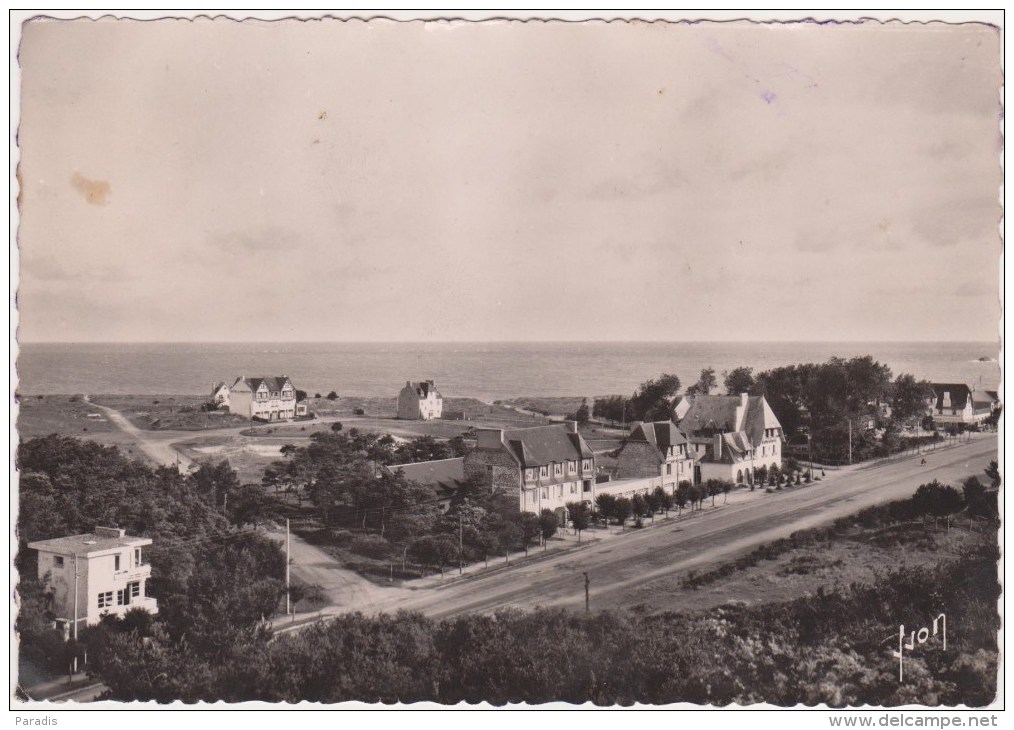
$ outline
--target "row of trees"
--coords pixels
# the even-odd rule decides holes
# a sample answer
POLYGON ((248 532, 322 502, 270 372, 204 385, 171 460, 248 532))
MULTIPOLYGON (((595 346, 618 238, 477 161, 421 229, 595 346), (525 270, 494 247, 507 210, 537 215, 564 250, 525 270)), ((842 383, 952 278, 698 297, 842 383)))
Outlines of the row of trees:
MULTIPOLYGON (((870 585, 852 585, 787 602, 750 606, 726 606, 706 613, 639 616, 620 611, 577 613, 563 610, 503 611, 434 621, 412 612, 370 617, 352 613, 273 639, 254 633, 234 640, 216 662, 201 654, 196 645, 159 634, 147 637, 138 629, 115 633, 100 660, 99 676, 116 700, 319 702, 488 702, 494 704, 559 701, 605 705, 681 703, 718 704, 766 702, 781 706, 824 703, 836 707, 866 704, 888 706, 908 704, 984 706, 995 698, 998 659, 996 549, 970 553, 941 567, 898 570, 884 574, 870 585), (961 631, 949 633, 947 651, 913 652, 905 656, 905 683, 897 682, 897 661, 884 646, 885 627, 896 626, 901 617, 937 616, 961 616, 961 631)), ((571 576, 578 594, 581 579, 571 576)))

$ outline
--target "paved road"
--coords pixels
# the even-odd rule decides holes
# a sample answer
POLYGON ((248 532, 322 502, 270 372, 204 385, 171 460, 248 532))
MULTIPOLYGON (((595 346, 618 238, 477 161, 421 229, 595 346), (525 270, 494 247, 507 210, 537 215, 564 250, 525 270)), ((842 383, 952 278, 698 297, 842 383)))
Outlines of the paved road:
POLYGON ((171 443, 164 438, 154 437, 151 432, 143 431, 132 424, 126 417, 116 410, 90 401, 89 396, 85 395, 84 400, 88 402, 94 407, 102 411, 113 424, 136 440, 140 449, 157 464, 166 465, 178 464, 181 471, 186 471, 193 461, 173 447, 171 443))
POLYGON ((993 435, 982 435, 969 442, 928 453, 926 466, 915 457, 834 472, 824 481, 790 491, 770 494, 759 492, 729 505, 609 540, 563 555, 449 583, 442 587, 385 594, 380 602, 361 607, 369 611, 418 610, 436 618, 474 611, 487 611, 506 606, 529 608, 539 605, 580 608, 584 601, 582 571, 589 571, 592 580, 591 599, 593 607, 600 608, 637 605, 640 591, 652 590, 651 583, 691 569, 713 565, 798 530, 826 523, 871 505, 910 496, 920 484, 935 478, 954 484, 972 474, 981 474, 988 461, 996 458, 997 440, 993 435))

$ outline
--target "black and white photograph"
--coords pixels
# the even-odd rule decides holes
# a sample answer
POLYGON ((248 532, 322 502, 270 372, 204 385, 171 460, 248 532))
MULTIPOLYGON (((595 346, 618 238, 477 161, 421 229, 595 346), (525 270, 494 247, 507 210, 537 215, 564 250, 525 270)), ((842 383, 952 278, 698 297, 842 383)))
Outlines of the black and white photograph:
POLYGON ((289 709, 794 710, 795 724, 843 726, 920 726, 995 727, 1003 705, 1003 12, 741 13, 305 11, 11 11, 11 712, 26 720, 59 715, 61 727, 147 721, 111 711, 289 709))

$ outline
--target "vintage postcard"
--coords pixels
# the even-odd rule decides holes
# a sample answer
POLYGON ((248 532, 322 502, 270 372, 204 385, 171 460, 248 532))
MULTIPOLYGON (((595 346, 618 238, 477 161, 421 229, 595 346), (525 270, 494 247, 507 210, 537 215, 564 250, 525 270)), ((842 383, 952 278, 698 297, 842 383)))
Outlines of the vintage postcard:
POLYGON ((22 14, 16 18, 13 269, 12 392, 16 405, 11 706, 15 711, 176 706, 480 708, 817 708, 844 723, 856 708, 881 709, 882 724, 918 724, 926 711, 949 707, 964 726, 994 725, 1002 705, 1000 543, 1002 507, 1002 13, 919 16, 657 16, 410 13, 310 14, 22 14))

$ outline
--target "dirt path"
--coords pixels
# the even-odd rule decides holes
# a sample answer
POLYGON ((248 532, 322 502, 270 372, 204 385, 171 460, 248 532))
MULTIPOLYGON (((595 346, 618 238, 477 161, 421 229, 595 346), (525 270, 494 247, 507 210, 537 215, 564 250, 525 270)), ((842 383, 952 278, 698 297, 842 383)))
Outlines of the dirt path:
POLYGON ((117 410, 92 402, 87 394, 83 399, 104 413, 110 421, 125 433, 133 437, 142 451, 150 458, 160 465, 170 465, 177 464, 181 471, 186 471, 193 462, 178 450, 166 438, 158 438, 147 432, 143 431, 135 426, 117 410))

